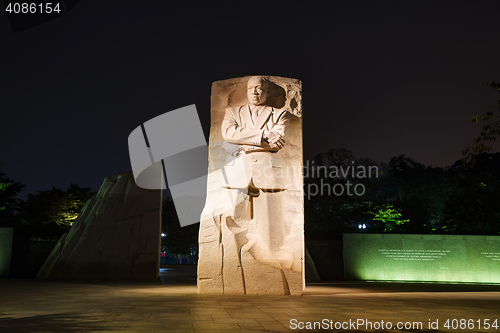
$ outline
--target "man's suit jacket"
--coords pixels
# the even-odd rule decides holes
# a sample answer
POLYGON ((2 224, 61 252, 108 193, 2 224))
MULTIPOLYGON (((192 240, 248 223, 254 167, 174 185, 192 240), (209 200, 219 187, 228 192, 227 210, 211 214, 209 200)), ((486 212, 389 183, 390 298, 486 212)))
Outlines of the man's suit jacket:
POLYGON ((240 106, 227 108, 222 124, 222 135, 225 141, 241 146, 244 152, 235 160, 233 166, 226 166, 226 170, 237 176, 228 178, 228 187, 233 188, 247 188, 252 180, 255 187, 265 190, 276 190, 285 188, 285 179, 286 175, 281 161, 277 154, 278 149, 270 147, 268 143, 262 139, 264 130, 277 132, 285 136, 289 118, 288 111, 276 109, 266 105, 261 111, 254 125, 248 104, 240 106), (238 170, 231 170, 232 167, 238 170))

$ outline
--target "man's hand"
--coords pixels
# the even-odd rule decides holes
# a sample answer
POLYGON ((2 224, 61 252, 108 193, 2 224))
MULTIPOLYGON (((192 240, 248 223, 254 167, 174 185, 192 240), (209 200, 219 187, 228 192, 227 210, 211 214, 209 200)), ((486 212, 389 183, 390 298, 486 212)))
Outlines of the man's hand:
POLYGON ((284 146, 285 142, 282 135, 280 133, 271 131, 264 131, 264 135, 263 137, 269 144, 271 148, 276 149, 274 148, 280 149, 284 146))
POLYGON ((281 136, 276 142, 271 142, 269 143, 270 147, 274 149, 275 148, 280 149, 284 146, 285 142, 283 138, 282 140, 281 136))

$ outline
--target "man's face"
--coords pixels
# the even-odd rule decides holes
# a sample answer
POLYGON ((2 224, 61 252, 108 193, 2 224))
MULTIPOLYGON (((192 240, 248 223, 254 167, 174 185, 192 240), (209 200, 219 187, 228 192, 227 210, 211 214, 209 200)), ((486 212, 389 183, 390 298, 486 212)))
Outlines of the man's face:
POLYGON ((255 105, 263 105, 266 101, 268 94, 267 84, 263 81, 261 77, 253 77, 248 80, 247 86, 247 97, 250 104, 255 105))

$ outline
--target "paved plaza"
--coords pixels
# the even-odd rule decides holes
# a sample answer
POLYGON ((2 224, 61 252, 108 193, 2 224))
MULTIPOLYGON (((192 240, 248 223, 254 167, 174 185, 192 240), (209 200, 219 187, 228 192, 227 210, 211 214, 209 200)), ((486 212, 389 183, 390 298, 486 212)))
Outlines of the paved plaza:
POLYGON ((303 296, 253 296, 196 294, 196 270, 192 267, 162 269, 161 278, 155 281, 108 280, 104 281, 41 280, 29 279, 0 279, 0 333, 22 332, 207 332, 342 332, 500 332, 497 328, 485 329, 484 323, 493 324, 496 318, 500 326, 500 285, 478 285, 348 282, 308 284, 303 296), (444 327, 447 319, 458 328, 449 330, 444 327), (467 329, 460 329, 460 319, 467 319, 467 329), (429 321, 439 325, 429 328, 429 321), (387 330, 388 323, 393 327, 387 330), (398 323, 402 329, 396 329, 398 323))

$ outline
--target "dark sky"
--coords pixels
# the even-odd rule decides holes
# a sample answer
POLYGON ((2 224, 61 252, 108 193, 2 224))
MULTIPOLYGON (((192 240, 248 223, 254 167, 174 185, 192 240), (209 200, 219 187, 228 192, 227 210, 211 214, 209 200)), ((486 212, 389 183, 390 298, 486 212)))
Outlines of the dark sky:
POLYGON ((481 126, 467 122, 468 117, 485 112, 499 100, 499 94, 485 85, 489 79, 500 81, 500 1, 297 1, 269 2, 206 1, 176 4, 169 1, 81 0, 74 8, 59 18, 34 28, 10 34, 10 39, 0 43, 0 120, 0 169, 10 177, 27 185, 26 193, 49 188, 53 185, 65 188, 72 182, 98 190, 105 176, 130 170, 127 140, 130 132, 145 121, 171 110, 195 103, 207 138, 209 130, 210 89, 213 81, 248 75, 263 74, 297 78, 303 81, 303 103, 304 157, 308 159, 331 148, 347 148, 357 156, 387 162, 390 157, 405 154, 426 165, 448 166, 461 157, 461 152, 479 132, 481 126))

